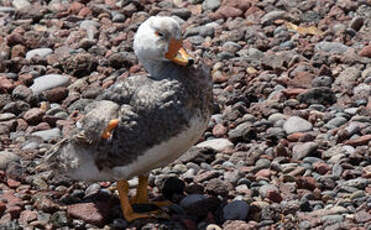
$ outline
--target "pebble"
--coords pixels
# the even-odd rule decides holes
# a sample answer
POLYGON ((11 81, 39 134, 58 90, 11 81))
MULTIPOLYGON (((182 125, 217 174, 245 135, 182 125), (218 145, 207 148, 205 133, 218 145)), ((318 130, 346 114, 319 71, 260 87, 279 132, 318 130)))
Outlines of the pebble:
POLYGON ((223 207, 223 219, 224 221, 229 220, 246 220, 248 213, 249 215, 250 208, 248 204, 244 201, 238 200, 236 200, 229 203, 223 207))
POLYGON ((325 127, 330 128, 328 129, 336 128, 346 123, 347 121, 347 119, 343 117, 335 117, 325 124, 325 127))
POLYGON ((221 0, 204 0, 202 4, 202 7, 204 11, 209 10, 215 10, 220 7, 221 3, 221 0))
POLYGON ((69 77, 65 76, 66 75, 52 74, 47 74, 49 75, 44 75, 34 79, 34 82, 30 87, 34 94, 39 94, 44 91, 58 87, 67 85, 69 82, 69 77))
POLYGON ((45 142, 49 141, 53 139, 57 139, 57 138, 61 137, 61 130, 58 128, 53 128, 53 129, 41 131, 33 132, 32 134, 33 136, 37 136, 41 137, 45 142))
POLYGON ((31 6, 31 3, 29 1, 25 0, 13 0, 12 3, 12 4, 15 8, 19 10, 20 9, 25 8, 31 6))
POLYGON ((19 160, 20 158, 19 156, 11 152, 5 151, 0 151, 0 170, 5 170, 7 166, 10 162, 13 162, 19 160))
POLYGON ((26 60, 31 60, 33 57, 38 56, 42 58, 46 58, 49 55, 53 53, 53 50, 49 48, 39 48, 31 50, 26 53, 26 60))
POLYGON ((306 157, 312 153, 318 148, 318 144, 314 142, 305 142, 307 143, 302 143, 296 144, 293 148, 292 158, 295 160, 300 160, 306 157))
POLYGON ((279 10, 274 10, 264 15, 261 19, 261 23, 266 26, 267 25, 271 24, 274 20, 281 19, 285 18, 285 17, 287 14, 287 12, 279 10))
POLYGON ((320 42, 315 45, 315 49, 318 51, 329 52, 327 53, 336 54, 341 54, 345 53, 348 49, 349 47, 343 44, 338 42, 333 42, 323 41, 321 42, 320 42))
POLYGON ((220 152, 233 148, 234 144, 227 139, 223 138, 216 138, 218 139, 214 139, 202 142, 196 145, 197 147, 202 148, 210 148, 218 152, 220 152))
POLYGON ((0 122, 3 121, 7 121, 12 119, 16 117, 17 116, 11 113, 1 113, 0 116, 0 122))
POLYGON ((183 198, 180 202, 180 206, 185 209, 189 207, 190 207, 196 203, 206 199, 207 198, 203 195, 199 194, 192 194, 190 195, 189 195, 183 198))
POLYGON ((284 123, 283 127, 286 133, 289 134, 295 133, 298 132, 304 132, 312 130, 313 126, 310 122, 307 121, 300 117, 296 116, 292 116, 284 123))

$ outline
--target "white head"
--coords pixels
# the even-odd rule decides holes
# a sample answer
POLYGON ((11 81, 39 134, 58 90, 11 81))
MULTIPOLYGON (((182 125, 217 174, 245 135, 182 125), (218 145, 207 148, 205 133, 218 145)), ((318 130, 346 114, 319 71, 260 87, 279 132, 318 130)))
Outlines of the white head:
POLYGON ((186 53, 182 46, 181 33, 181 29, 178 23, 172 17, 156 16, 152 16, 140 25, 134 39, 134 50, 139 60, 147 71, 152 75, 154 68, 162 63, 171 61, 180 65, 185 66, 193 63, 193 59, 186 53))

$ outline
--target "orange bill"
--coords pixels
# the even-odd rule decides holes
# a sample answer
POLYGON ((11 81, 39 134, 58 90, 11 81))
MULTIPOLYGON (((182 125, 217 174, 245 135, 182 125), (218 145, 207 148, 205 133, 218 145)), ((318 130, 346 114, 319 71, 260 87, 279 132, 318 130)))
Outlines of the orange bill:
POLYGON ((182 41, 171 38, 168 49, 168 51, 165 55, 166 58, 175 63, 180 65, 184 66, 188 65, 189 61, 191 58, 190 56, 185 50, 182 46, 182 41))
POLYGON ((114 120, 110 120, 107 127, 105 129, 101 137, 104 139, 109 139, 111 136, 112 130, 116 128, 119 122, 119 119, 112 119, 114 120))

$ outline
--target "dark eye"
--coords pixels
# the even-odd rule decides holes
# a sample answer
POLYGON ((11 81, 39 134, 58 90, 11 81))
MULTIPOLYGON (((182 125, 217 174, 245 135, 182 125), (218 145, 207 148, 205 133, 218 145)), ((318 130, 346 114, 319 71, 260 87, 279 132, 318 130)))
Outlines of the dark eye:
POLYGON ((156 35, 162 38, 164 37, 164 33, 160 32, 156 31, 158 32, 155 32, 156 35))

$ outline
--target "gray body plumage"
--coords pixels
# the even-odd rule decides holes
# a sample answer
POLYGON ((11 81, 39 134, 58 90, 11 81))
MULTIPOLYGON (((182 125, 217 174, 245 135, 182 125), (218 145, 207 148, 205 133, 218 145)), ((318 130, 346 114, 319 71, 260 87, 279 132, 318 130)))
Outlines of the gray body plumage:
MULTIPOLYGON (((98 100, 87 106, 88 112, 79 122, 72 134, 53 148, 47 157, 49 164, 68 174, 75 171, 87 170, 94 166, 99 171, 90 175, 95 178, 89 178, 89 173, 78 172, 71 177, 86 177, 74 179, 97 180, 105 180, 120 179, 133 176, 140 172, 112 172, 114 168, 125 168, 146 160, 140 157, 146 153, 149 158, 153 157, 151 165, 145 164, 147 166, 140 173, 146 172, 156 167, 165 165, 170 162, 154 162, 155 156, 151 156, 151 149, 164 143, 192 128, 191 121, 197 120, 202 128, 205 129, 211 115, 212 105, 212 86, 209 72, 205 66, 181 67, 169 62, 163 62, 163 75, 154 77, 143 75, 138 75, 130 77, 113 85, 97 98, 98 100), (109 139, 100 138, 110 119, 119 119, 119 123, 109 139)), ((203 130, 197 130, 189 143, 181 148, 184 151, 196 142, 203 130)), ((174 160, 172 155, 178 156, 183 153, 173 153, 169 148, 169 153, 165 153, 158 161, 163 161, 163 156, 168 157, 169 161, 174 160)))

